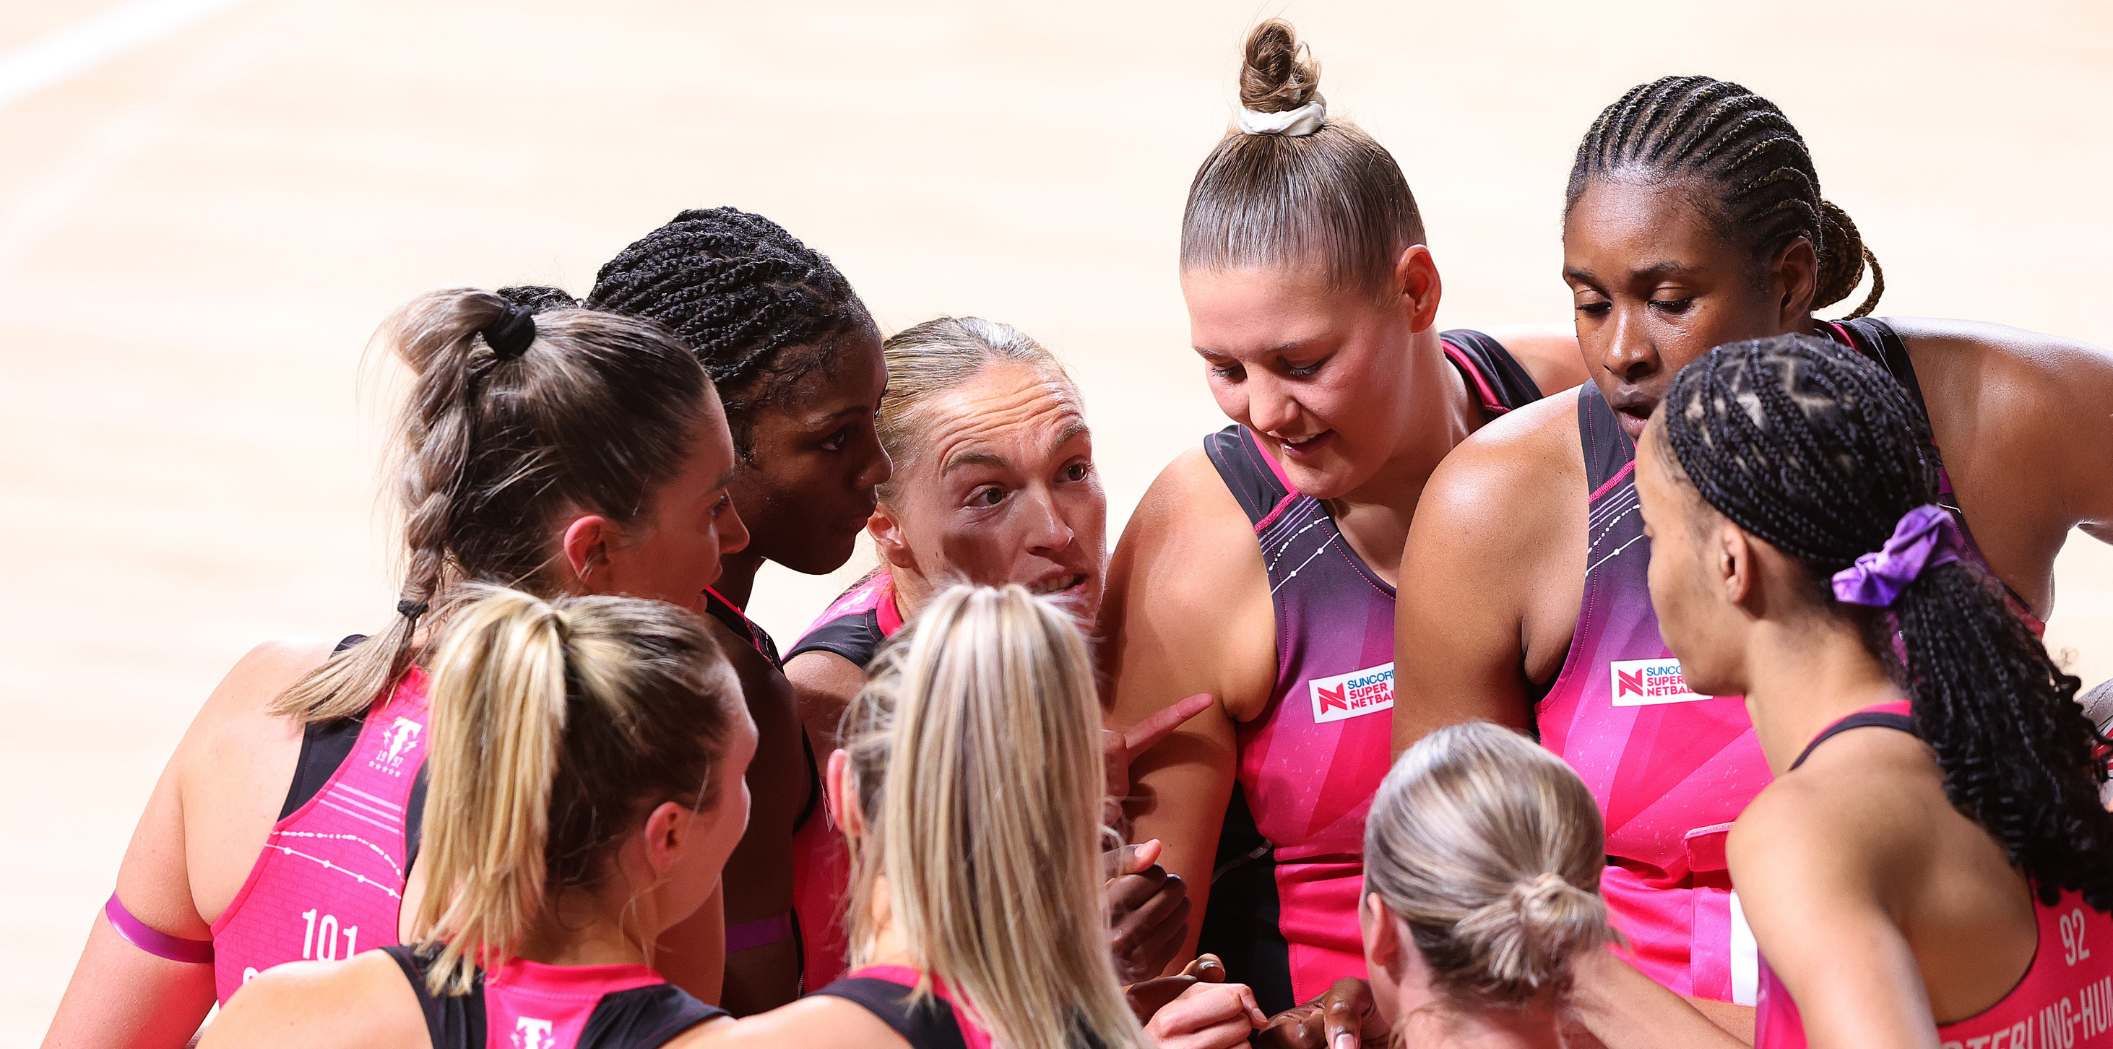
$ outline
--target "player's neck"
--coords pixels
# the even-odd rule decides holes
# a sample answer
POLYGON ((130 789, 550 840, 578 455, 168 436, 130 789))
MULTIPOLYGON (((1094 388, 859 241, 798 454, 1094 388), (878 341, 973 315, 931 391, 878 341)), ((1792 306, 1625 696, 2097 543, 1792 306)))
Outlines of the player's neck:
POLYGON ((1481 411, 1460 372, 1447 359, 1436 326, 1414 335, 1406 351, 1414 366, 1406 396, 1412 403, 1404 405, 1406 424, 1395 453, 1371 479, 1345 495, 1326 501, 1330 515, 1358 555, 1387 582, 1394 583, 1400 557, 1417 503, 1430 476, 1447 454, 1482 424, 1481 411))
POLYGON ((1560 1012, 1544 1003, 1532 1002, 1516 1010, 1499 1008, 1475 1010, 1449 1008, 1434 1002, 1432 1007, 1409 1012, 1404 1025, 1405 1043, 1454 1049, 1558 1049, 1564 1044, 1559 1033, 1560 1012))
POLYGON ((1750 651, 1747 702, 1758 740, 1774 775, 1782 776, 1813 739, 1836 721, 1868 706, 1905 698, 1886 673, 1884 665, 1866 648, 1856 623, 1845 617, 1784 625, 1764 621, 1757 629, 1750 651))
MULTIPOLYGON (((564 966, 650 964, 638 928, 653 927, 657 912, 652 893, 631 894, 626 883, 621 893, 609 891, 613 885, 596 894, 569 892, 528 931, 517 951, 522 959, 544 964, 564 966)), ((625 883, 623 878, 610 878, 610 883, 625 883)))

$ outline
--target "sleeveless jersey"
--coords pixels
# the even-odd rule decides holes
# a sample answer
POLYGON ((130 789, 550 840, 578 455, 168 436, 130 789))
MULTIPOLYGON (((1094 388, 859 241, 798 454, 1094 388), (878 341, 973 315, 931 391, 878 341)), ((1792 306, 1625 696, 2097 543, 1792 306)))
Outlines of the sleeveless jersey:
MULTIPOLYGON (((1564 667, 1534 711, 1543 744, 1569 762, 1590 787, 1604 814, 1609 861, 1601 885, 1613 922, 1628 939, 1628 958, 1644 973, 1676 993, 1752 1006, 1758 994, 1758 956, 1731 889, 1724 844, 1733 820, 1772 779, 1740 696, 1702 697, 1686 689, 1677 660, 1664 645, 1648 590, 1649 551, 1634 486, 1634 446, 1593 384, 1579 390, 1578 418, 1589 488, 1588 556, 1584 599, 1564 667)), ((1883 321, 1860 319, 1828 326, 1835 338, 1882 364, 1922 404, 1904 344, 1883 321)), ((1946 482, 1941 500, 1964 523, 1946 482)))
POLYGON ((425 977, 435 956, 423 956, 402 945, 385 948, 415 989, 434 1049, 654 1049, 697 1024, 728 1014, 670 985, 653 969, 640 965, 555 966, 514 959, 495 971, 478 971, 467 994, 435 996, 429 991, 425 977))
MULTIPOLYGON (((822 988, 843 976, 847 968, 848 932, 844 920, 844 898, 848 890, 850 861, 848 845, 830 819, 808 819, 794 834, 794 894, 803 954, 803 988, 822 988)), ((866 577, 831 604, 794 646, 788 659, 813 651, 827 651, 865 668, 884 641, 904 625, 893 595, 892 576, 883 568, 866 577)))
MULTIPOLYGON (((2038 946, 2018 984, 1996 1004, 1971 1017, 1936 1027, 1942 1049, 2040 1048, 2095 1049, 2113 1046, 2113 919, 2085 904, 2078 893, 2070 890, 2052 907, 2033 899, 2038 946)), ((1796 1003, 1764 959, 1760 966, 1755 1049, 1804 1049, 1808 1045, 1796 1003)), ((1820 743, 1849 728, 1876 726, 1911 732, 1908 702, 1893 702, 1872 707, 1840 720, 1816 737, 1791 767, 1795 769, 1820 743)))
POLYGON ((976 1022, 973 1011, 957 1001, 944 980, 934 977, 931 982, 931 994, 921 1000, 912 999, 912 990, 920 980, 918 970, 902 966, 869 966, 818 990, 817 994, 849 1000, 867 1009, 897 1032, 914 1049, 993 1049, 991 1036, 976 1022))
MULTIPOLYGON (((1251 984, 1271 1013, 1322 994, 1337 978, 1366 975, 1357 915, 1364 826, 1372 797, 1390 766, 1395 594, 1352 550, 1321 501, 1296 492, 1253 434, 1233 425, 1205 440, 1206 453, 1254 527, 1271 586, 1278 660, 1275 686, 1260 716, 1236 726, 1238 786, 1228 819, 1199 950, 1215 950, 1227 963, 1230 979, 1251 984)), ((1541 397, 1532 379, 1499 343, 1476 331, 1443 333, 1444 351, 1490 419, 1541 397)))
POLYGON ((388 697, 359 718, 310 725, 304 733, 302 756, 287 804, 242 888, 212 927, 216 993, 222 1006, 249 979, 274 965, 307 959, 337 960, 367 949, 396 944, 403 888, 418 845, 418 821, 422 814, 428 681, 423 672, 414 666, 388 697), (324 758, 339 740, 335 762, 324 758), (347 736, 353 740, 348 751, 340 745, 347 736))

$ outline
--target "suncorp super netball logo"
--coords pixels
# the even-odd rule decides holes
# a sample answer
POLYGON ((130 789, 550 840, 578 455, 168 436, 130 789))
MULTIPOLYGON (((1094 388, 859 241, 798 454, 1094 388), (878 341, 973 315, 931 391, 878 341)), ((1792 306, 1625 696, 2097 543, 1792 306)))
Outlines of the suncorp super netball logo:
POLYGON ((1676 658, 1610 661, 1611 701, 1614 706, 1638 706, 1685 702, 1712 698, 1690 691, 1686 686, 1680 663, 1676 658))
POLYGON ((1394 704, 1394 664, 1391 662, 1329 678, 1309 680, 1315 723, 1333 722, 1391 709, 1394 704))

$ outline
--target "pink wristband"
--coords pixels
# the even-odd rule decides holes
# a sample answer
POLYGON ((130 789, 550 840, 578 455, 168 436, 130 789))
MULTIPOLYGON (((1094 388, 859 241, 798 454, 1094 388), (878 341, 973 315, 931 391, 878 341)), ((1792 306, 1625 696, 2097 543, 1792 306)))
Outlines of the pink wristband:
POLYGON ((147 953, 181 963, 202 964, 212 963, 214 957, 214 945, 212 940, 195 940, 173 936, 150 927, 131 915, 114 892, 103 909, 113 928, 126 940, 147 953))
POLYGON ((764 946, 782 941, 793 935, 793 922, 791 910, 764 918, 738 924, 727 927, 725 936, 727 953, 731 954, 764 946))

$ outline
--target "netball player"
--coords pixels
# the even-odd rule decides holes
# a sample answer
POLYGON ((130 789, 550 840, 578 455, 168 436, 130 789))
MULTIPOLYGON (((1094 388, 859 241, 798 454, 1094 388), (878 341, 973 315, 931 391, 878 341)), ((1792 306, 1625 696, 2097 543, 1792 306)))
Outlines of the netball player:
MULTIPOLYGON (((1739 86, 1703 77, 1673 77, 1637 87, 1602 113, 1578 149, 1566 199, 1564 274, 1576 297, 1578 339, 1597 385, 1523 410, 1465 443, 1431 479, 1406 549, 1396 643, 1404 692, 1394 714, 1397 747, 1437 725, 1477 717, 1517 726, 1536 720, 1542 740, 1579 770, 1602 804, 1612 859, 1604 891, 1639 968, 1667 987, 1698 999, 1749 1006, 1751 953, 1731 900, 1722 852, 1725 829, 1770 777, 1743 704, 1734 694, 1711 699, 1683 681, 1677 660, 1664 649, 1644 583, 1649 551, 1635 507, 1633 441, 1677 370, 1718 343, 1797 331, 1835 340, 1882 364, 1927 414, 1946 467, 1944 502, 1962 508, 1970 540, 2024 613, 2044 617, 2053 602, 2051 562, 2072 525, 2113 539, 2113 358, 2089 346, 1992 325, 1908 319, 1819 322, 1812 311, 1850 295, 1871 256, 1846 214, 1823 198, 1807 146, 1776 106, 1739 86)), ((1751 1010, 1709 1007, 1742 1034, 1751 1010)), ((1883 286, 1873 262, 1873 288, 1855 315, 1869 312, 1883 286)))
MULTIPOLYGON (((339 644, 304 637, 269 641, 244 657, 204 704, 156 787, 51 1029, 51 1041, 90 1046, 182 1046, 217 998, 224 1003, 248 978, 283 962, 335 958, 396 942, 415 914, 406 877, 418 852, 427 704, 424 667, 447 589, 468 581, 499 582, 545 593, 618 592, 698 606, 700 593, 719 576, 721 558, 748 540, 727 493, 735 453, 712 384, 686 348, 656 324, 573 310, 535 315, 489 291, 456 290, 422 296, 392 317, 383 334, 417 377, 399 427, 398 491, 407 516, 403 540, 407 564, 395 621, 372 637, 339 644)), ((686 953, 717 958, 717 926, 712 923, 686 953)))
POLYGON ((1943 466, 1920 405, 1882 366, 1830 340, 1792 334, 1718 347, 1677 374, 1637 448, 1635 485, 1651 546, 1648 586, 1666 639, 1694 690, 1743 697, 1773 780, 1739 816, 1728 840, 1729 871, 1760 951, 1758 1046, 2113 1046, 2113 818, 2098 803, 2106 743, 2075 702, 2079 681, 2059 670, 1968 545, 1958 518, 1941 504, 1943 466))
MULTIPOLYGON (((1087 623, 1099 609, 1104 572, 1106 503, 1079 392, 1054 355, 1009 325, 976 318, 941 317, 900 331, 883 344, 889 385, 878 412, 877 434, 894 466, 868 527, 884 564, 831 605, 792 649, 786 667, 811 737, 833 751, 843 712, 865 683, 866 668, 879 648, 939 590, 959 580, 993 586, 1013 581, 1057 600, 1087 623)), ((1108 893, 1117 923, 1114 945, 1119 971, 1127 981, 1160 973, 1180 947, 1190 909, 1183 883, 1155 863, 1160 846, 1125 850, 1126 868, 1108 893)), ((849 877, 848 855, 836 830, 813 820, 796 835, 796 889, 808 987, 821 987, 843 973, 847 954, 841 902, 849 877)), ((1127 768, 1130 752, 1148 746, 1208 700, 1199 697, 1135 728, 1110 760, 1111 774, 1127 768)))
MULTIPOLYGON (((891 467, 874 431, 874 416, 888 382, 879 333, 863 303, 835 265, 767 218, 730 208, 684 211, 604 264, 587 302, 591 308, 649 318, 667 326, 691 346, 721 391, 739 460, 729 491, 755 537, 750 546, 727 559, 725 575, 706 597, 717 635, 728 648, 759 733, 759 755, 748 776, 757 809, 726 873, 727 971, 722 1003, 739 1016, 780 1005, 800 993, 800 957, 791 882, 793 837, 820 809, 818 771, 804 735, 774 640, 745 617, 756 574, 766 559, 808 575, 832 572, 848 561, 891 467)), ((670 956, 662 965, 675 979, 685 961, 670 956)))
POLYGON ((1360 128, 1327 115, 1316 74, 1286 22, 1270 20, 1248 37, 1241 77, 1242 115, 1195 176, 1184 219, 1180 273, 1195 347, 1218 405, 1234 423, 1167 467, 1143 499, 1113 557, 1102 621, 1118 719, 1130 724, 1187 696, 1207 692, 1218 701, 1143 758, 1134 771, 1136 836, 1166 842, 1165 862, 1200 897, 1212 888, 1204 942, 1274 1010, 1364 970, 1356 923, 1363 816, 1388 763, 1386 710, 1392 701, 1392 625, 1397 556, 1425 477, 1453 446, 1490 419, 1584 378, 1569 334, 1439 331, 1440 278, 1412 195, 1392 156, 1360 128), (1211 886, 1213 867, 1230 869, 1211 886))
POLYGON ((720 650, 698 619, 662 602, 602 597, 545 600, 517 591, 474 586, 431 664, 430 770, 425 822, 427 889, 416 911, 415 946, 391 946, 344 961, 295 963, 266 973, 232 999, 202 1044, 217 1047, 317 1046, 470 1049, 509 1044, 528 1049, 653 1049, 687 1029, 725 1014, 670 985, 651 968, 657 936, 704 904, 745 825, 748 801, 743 776, 756 736, 720 650))
POLYGON ((697 1035, 698 1043, 932 1049, 939 1047, 1050 1049, 1086 1044, 1122 1049, 1143 1044, 1142 1032, 1123 1000, 1108 950, 1101 899, 1103 766, 1099 707, 1085 641, 1067 612, 1011 584, 1002 589, 959 587, 930 598, 916 622, 879 654, 871 681, 846 714, 845 744, 828 760, 828 794, 833 816, 854 843, 851 975, 782 1009, 697 1035))

